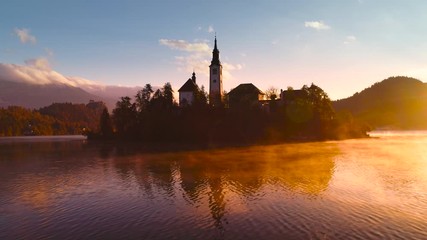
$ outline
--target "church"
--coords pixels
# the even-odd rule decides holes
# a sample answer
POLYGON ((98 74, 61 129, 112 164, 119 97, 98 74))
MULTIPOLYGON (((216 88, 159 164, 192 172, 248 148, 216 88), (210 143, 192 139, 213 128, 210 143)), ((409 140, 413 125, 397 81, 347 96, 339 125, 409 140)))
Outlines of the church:
MULTIPOLYGON (((209 67, 209 104, 215 107, 222 105, 223 95, 223 81, 222 70, 223 68, 219 58, 219 51, 217 47, 217 40, 215 36, 214 48, 212 54, 212 58, 211 63, 209 67)), ((179 94, 179 102, 180 106, 184 106, 192 104, 195 98, 195 94, 199 89, 196 80, 195 72, 193 72, 192 77, 186 81, 182 87, 178 90, 179 94)))
MULTIPOLYGON (((223 67, 219 58, 219 51, 217 45, 217 40, 215 36, 214 46, 211 63, 209 67, 209 104, 213 107, 219 107, 224 105, 223 98, 224 100, 223 91, 223 77, 222 73, 223 67)), ((229 101, 227 107, 240 107, 246 105, 263 107, 266 104, 264 100, 265 98, 265 94, 251 83, 244 83, 231 90, 227 96, 229 101)), ((200 90, 196 82, 195 72, 193 70, 192 77, 187 80, 182 87, 178 90, 179 94, 179 106, 186 106, 191 105, 194 101, 196 93, 200 90)))
POLYGON ((199 88, 196 82, 196 78, 195 73, 193 70, 192 77, 188 79, 182 87, 178 90, 179 94, 179 102, 180 106, 184 106, 191 105, 194 101, 196 92, 199 91, 199 88))

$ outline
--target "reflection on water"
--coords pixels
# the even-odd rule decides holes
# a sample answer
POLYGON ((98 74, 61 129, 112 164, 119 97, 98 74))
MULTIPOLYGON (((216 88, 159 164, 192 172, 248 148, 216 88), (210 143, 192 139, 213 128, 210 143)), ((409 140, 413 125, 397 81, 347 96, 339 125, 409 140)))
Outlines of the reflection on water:
POLYGON ((221 150, 201 151, 155 154, 124 155, 114 158, 113 165, 117 170, 118 175, 125 181, 134 178, 144 193, 150 193, 161 188, 166 196, 173 196, 176 188, 183 191, 183 196, 187 203, 196 206, 204 205, 208 207, 216 227, 222 228, 224 215, 226 210, 226 198, 234 196, 241 198, 253 198, 260 194, 265 194, 265 190, 273 186, 283 190, 287 190, 291 193, 298 192, 310 195, 317 195, 326 189, 333 172, 333 157, 339 152, 335 146, 323 148, 318 144, 292 144, 290 145, 281 145, 227 149, 221 150))
POLYGON ((30 238, 35 239, 51 238, 72 239, 80 238, 181 239, 261 239, 412 238, 426 238, 427 206, 427 154, 425 150, 427 135, 376 135, 380 138, 334 142, 306 143, 162 153, 143 153, 135 146, 116 146, 105 144, 90 144, 84 141, 49 141, 0 143, 0 239, 30 238))

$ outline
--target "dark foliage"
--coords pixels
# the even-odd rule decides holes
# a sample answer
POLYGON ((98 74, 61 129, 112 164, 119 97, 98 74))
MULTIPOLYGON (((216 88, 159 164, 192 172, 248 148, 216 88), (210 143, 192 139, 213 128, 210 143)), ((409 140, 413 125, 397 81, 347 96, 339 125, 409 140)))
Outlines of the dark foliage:
MULTIPOLYGON (((275 111, 267 111, 258 104, 244 104, 234 108, 212 107, 207 102, 208 97, 203 87, 196 91, 193 103, 178 107, 173 98, 172 88, 168 82, 164 87, 154 92, 148 83, 143 90, 137 93, 134 103, 130 97, 122 97, 114 109, 112 118, 115 131, 114 136, 119 139, 137 140, 144 142, 213 144, 270 142, 288 140, 310 140, 331 139, 366 136, 366 131, 351 119, 343 117, 337 117, 332 107, 330 99, 324 91, 315 85, 305 86, 295 94, 289 92, 287 99, 270 101, 275 111)), ((101 125, 105 125, 107 115, 102 114, 101 125)), ((104 135, 103 131, 98 135, 104 135)))
POLYGON ((340 111, 346 111, 354 116, 357 121, 365 122, 374 128, 409 129, 427 129, 427 122, 424 120, 427 119, 427 85, 417 79, 406 77, 390 77, 360 92, 355 94, 351 97, 333 102, 333 106, 340 111))
POLYGON ((107 108, 104 108, 100 118, 100 133, 102 137, 107 138, 111 138, 113 135, 113 127, 109 112, 107 108))
POLYGON ((97 131, 100 117, 102 112, 105 107, 104 103, 91 101, 90 103, 86 104, 56 103, 38 110, 30 110, 22 107, 12 106, 4 109, 0 108, 0 136, 11 136, 34 135, 61 135, 84 134, 89 131, 97 131))

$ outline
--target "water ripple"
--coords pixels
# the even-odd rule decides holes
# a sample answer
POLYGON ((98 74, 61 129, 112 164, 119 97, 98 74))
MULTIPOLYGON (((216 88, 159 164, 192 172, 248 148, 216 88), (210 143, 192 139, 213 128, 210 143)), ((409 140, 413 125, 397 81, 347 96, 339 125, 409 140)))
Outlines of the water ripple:
POLYGON ((1 155, 0 168, 0 239, 427 239, 427 177, 427 157, 424 147, 427 142, 425 136, 405 136, 335 142, 288 144, 203 151, 150 154, 141 153, 134 149, 109 150, 96 145, 84 147, 76 142, 70 145, 60 142, 33 145, 13 143, 5 150, 0 145, 0 150, 7 153, 7 159, 1 155))

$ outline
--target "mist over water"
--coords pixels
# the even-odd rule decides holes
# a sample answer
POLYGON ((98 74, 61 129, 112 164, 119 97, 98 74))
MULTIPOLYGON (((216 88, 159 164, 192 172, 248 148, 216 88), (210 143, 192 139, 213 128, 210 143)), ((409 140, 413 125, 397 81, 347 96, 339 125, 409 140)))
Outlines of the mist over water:
POLYGON ((84 140, 60 141, 39 140, 31 141, 0 141, 0 239, 89 239, 93 238, 112 239, 116 238, 135 239, 374 239, 382 238, 427 239, 427 132, 376 132, 370 134, 375 138, 330 142, 304 143, 160 153, 143 153, 138 146, 117 146, 88 143, 84 140))

